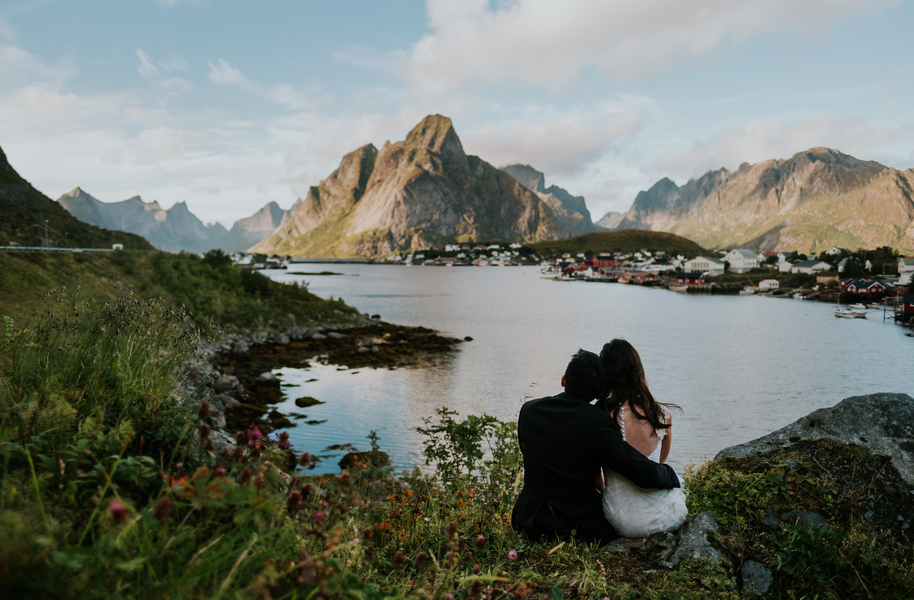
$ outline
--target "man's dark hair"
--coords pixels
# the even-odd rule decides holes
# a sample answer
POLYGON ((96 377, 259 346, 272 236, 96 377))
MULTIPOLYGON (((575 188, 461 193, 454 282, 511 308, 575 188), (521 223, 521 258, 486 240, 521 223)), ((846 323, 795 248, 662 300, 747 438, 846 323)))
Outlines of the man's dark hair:
POLYGON ((572 357, 565 371, 565 389, 567 393, 590 400, 599 396, 601 392, 609 383, 600 357, 594 353, 581 349, 572 357))

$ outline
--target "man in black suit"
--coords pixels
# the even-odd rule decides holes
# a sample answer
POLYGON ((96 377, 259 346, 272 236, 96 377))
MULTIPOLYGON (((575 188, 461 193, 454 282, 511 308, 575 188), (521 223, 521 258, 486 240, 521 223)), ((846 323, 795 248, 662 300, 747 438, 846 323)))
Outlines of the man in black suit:
POLYGON ((595 483, 604 465, 623 475, 642 488, 668 489, 680 486, 678 477, 671 467, 651 461, 626 443, 612 426, 608 413, 590 403, 608 383, 599 356, 581 349, 570 361, 561 382, 566 391, 555 396, 531 400, 522 406, 518 420, 518 437, 524 460, 524 485, 512 512, 512 527, 534 539, 546 537, 566 537, 574 530, 578 541, 606 543, 619 536, 603 515, 601 496, 595 483))

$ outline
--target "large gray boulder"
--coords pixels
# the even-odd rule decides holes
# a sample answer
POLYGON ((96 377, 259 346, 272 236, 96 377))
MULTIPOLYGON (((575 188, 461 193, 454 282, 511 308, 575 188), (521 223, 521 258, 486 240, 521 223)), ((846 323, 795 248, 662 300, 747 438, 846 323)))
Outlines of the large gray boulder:
POLYGON ((841 443, 858 445, 877 455, 891 457, 892 464, 909 484, 914 484, 914 398, 906 394, 896 393, 878 393, 869 395, 850 397, 843 400, 834 407, 817 410, 787 426, 755 440, 719 451, 715 458, 756 456, 799 441, 830 439, 841 443))

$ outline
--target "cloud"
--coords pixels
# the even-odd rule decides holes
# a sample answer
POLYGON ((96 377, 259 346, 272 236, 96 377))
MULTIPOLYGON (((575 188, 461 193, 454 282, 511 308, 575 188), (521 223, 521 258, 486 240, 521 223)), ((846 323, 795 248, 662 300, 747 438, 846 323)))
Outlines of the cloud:
POLYGON ((267 100, 291 109, 302 109, 307 105, 306 97, 289 85, 280 85, 270 88, 251 81, 237 69, 224 60, 220 59, 215 63, 209 63, 210 70, 209 79, 212 83, 219 85, 227 85, 235 87, 244 92, 267 100))
POLYGON ((890 126, 868 122, 860 118, 837 118, 827 115, 816 115, 801 121, 785 122, 753 120, 712 137, 697 141, 686 147, 671 144, 661 151, 655 162, 656 168, 672 175, 697 177, 710 170, 725 167, 732 170, 743 162, 753 163, 774 158, 783 159, 812 147, 823 146, 836 149, 859 158, 872 154, 871 148, 903 141, 914 142, 914 124, 890 126))
MULTIPOLYGON (((697 0, 690 2, 671 0, 566 0, 562 2, 531 0, 491 3, 487 0, 427 0, 427 20, 431 32, 423 36, 409 49, 390 56, 392 72, 400 74, 417 94, 434 97, 468 85, 504 83, 509 78, 532 87, 545 87, 555 92, 579 76, 586 68, 594 68, 621 81, 634 81, 667 70, 684 61, 707 60, 727 44, 738 43, 759 34, 795 29, 803 34, 821 31, 830 23, 854 13, 877 10, 897 4, 897 0, 810 0, 800 3, 789 0, 744 1, 736 0, 697 0)), ((337 52, 337 58, 351 63, 372 62, 362 52, 337 52)))
POLYGON ((145 78, 150 78, 158 76, 158 69, 152 61, 148 54, 141 50, 135 50, 140 63, 137 65, 138 73, 145 78))
POLYGON ((40 58, 18 47, 0 43, 0 93, 16 92, 27 86, 39 86, 57 90, 61 88, 64 82, 70 79, 79 73, 79 69, 73 61, 67 57, 63 57, 54 64, 48 64, 40 58))
POLYGON ((207 142, 208 136, 196 132, 181 130, 161 126, 154 128, 148 128, 140 131, 136 138, 135 151, 137 155, 134 162, 141 165, 151 165, 181 155, 187 146, 207 142))
POLYGON ((78 112, 81 107, 80 102, 75 94, 60 94, 33 86, 28 86, 13 97, 13 101, 28 112, 36 116, 47 117, 68 117, 78 112))

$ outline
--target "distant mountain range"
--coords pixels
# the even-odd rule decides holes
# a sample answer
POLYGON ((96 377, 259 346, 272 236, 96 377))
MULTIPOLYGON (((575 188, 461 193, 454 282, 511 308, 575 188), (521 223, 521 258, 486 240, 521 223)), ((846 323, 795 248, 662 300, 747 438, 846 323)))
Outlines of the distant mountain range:
POLYGON ((584 198, 580 196, 574 196, 564 189, 553 185, 548 188, 545 187, 545 175, 528 165, 515 164, 504 167, 501 170, 509 174, 527 188, 532 191, 552 209, 553 213, 560 225, 566 229, 571 235, 578 235, 612 229, 613 227, 606 228, 594 224, 584 198))
POLYGON ((548 203, 510 175, 477 157, 466 154, 450 120, 442 115, 431 115, 422 120, 401 142, 384 144, 380 151, 369 143, 344 156, 338 169, 318 185, 310 188, 305 198, 296 204, 274 233, 254 247, 255 251, 307 256, 341 257, 352 256, 380 256, 394 251, 426 249, 446 243, 476 240, 505 240, 530 242, 568 237, 569 233, 548 203))
POLYGON ((113 244, 121 244, 127 249, 151 249, 149 243, 140 236, 99 228, 76 219, 59 205, 36 189, 13 169, 4 152, 0 148, 0 245, 41 246, 49 245, 66 248, 111 248, 113 244))
MULTIPOLYGON (((734 173, 722 168, 679 186, 665 177, 648 190, 640 192, 615 229, 635 228, 675 233, 708 248, 729 248, 740 247, 763 251, 779 250, 818 251, 837 246, 852 249, 891 246, 904 252, 914 251, 914 169, 899 171, 871 161, 862 161, 833 149, 819 147, 798 153, 786 160, 768 160, 752 165, 744 163, 734 173)), ((603 225, 610 215, 598 222, 603 225)))
POLYGON ((271 233, 280 223, 285 213, 275 202, 270 202, 253 215, 235 222, 230 231, 218 223, 205 225, 189 211, 185 202, 180 202, 165 211, 157 202, 144 202, 138 195, 122 202, 106 203, 100 201, 78 187, 59 198, 57 202, 79 220, 105 229, 124 231, 141 235, 157 248, 171 252, 186 251, 203 253, 216 247, 226 252, 245 251, 271 233))

